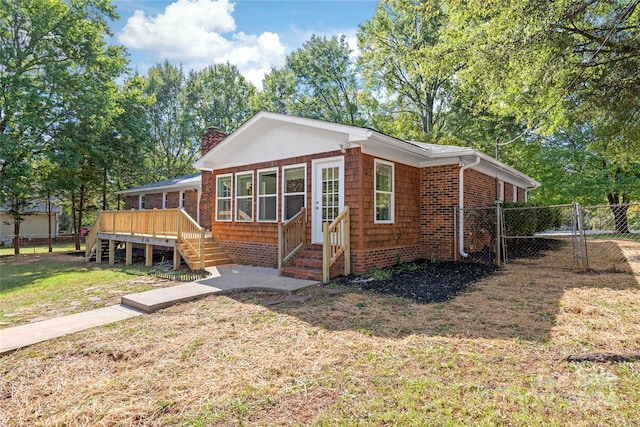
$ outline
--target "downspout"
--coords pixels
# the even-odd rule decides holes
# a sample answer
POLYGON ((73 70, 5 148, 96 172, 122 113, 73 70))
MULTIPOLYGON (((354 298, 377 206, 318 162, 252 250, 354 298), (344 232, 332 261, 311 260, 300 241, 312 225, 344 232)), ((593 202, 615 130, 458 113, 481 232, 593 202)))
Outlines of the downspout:
POLYGON ((470 255, 464 251, 464 216, 463 212, 464 208, 464 171, 471 167, 477 166, 481 161, 480 157, 476 153, 474 162, 473 162, 465 166, 461 158, 460 158, 459 181, 459 231, 458 235, 459 239, 459 252, 461 256, 465 258, 470 255))

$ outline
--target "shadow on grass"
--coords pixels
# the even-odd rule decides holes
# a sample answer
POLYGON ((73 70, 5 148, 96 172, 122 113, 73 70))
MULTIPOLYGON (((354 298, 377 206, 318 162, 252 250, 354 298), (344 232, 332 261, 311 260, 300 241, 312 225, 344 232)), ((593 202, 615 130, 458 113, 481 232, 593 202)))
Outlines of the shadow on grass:
MULTIPOLYGON (((469 285, 466 291, 445 302, 420 304, 407 299, 346 287, 334 286, 335 291, 330 294, 321 286, 300 290, 297 295, 310 297, 302 303, 288 302, 284 297, 273 294, 249 293, 232 296, 239 302, 264 304, 276 312, 294 316, 310 324, 330 330, 348 330, 379 337, 403 338, 415 334, 467 338, 500 339, 517 339, 540 342, 549 340, 553 328, 557 326, 559 317, 565 310, 574 310, 564 305, 617 304, 610 300, 605 301, 563 302, 564 296, 575 290, 587 292, 580 297, 594 300, 619 294, 622 300, 628 297, 626 290, 640 290, 639 280, 640 274, 634 275, 631 265, 619 265, 616 271, 607 270, 584 273, 572 271, 573 249, 571 245, 564 245, 557 250, 548 252, 540 258, 518 260, 502 268, 493 276, 469 285)), ((595 245, 591 247, 591 258, 601 253, 611 257, 611 248, 605 251, 595 245)), ((635 247, 640 255, 640 244, 635 247)))
MULTIPOLYGON (((7 293, 47 280, 52 282, 68 280, 71 274, 74 281, 80 280, 83 275, 90 275, 93 271, 113 267, 108 265, 89 264, 85 262, 83 257, 69 254, 46 253, 40 254, 10 256, 0 258, 0 297, 3 293, 7 293)), ((122 268, 123 274, 139 275, 135 267, 122 268)))

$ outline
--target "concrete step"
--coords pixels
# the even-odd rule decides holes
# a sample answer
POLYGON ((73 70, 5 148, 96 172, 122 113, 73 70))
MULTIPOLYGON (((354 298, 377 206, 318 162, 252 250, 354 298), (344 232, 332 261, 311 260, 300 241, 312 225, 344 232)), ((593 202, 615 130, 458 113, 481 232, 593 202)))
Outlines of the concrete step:
POLYGON ((289 277, 301 279, 314 280, 322 281, 322 270, 296 266, 286 266, 281 268, 281 274, 285 277, 289 277))

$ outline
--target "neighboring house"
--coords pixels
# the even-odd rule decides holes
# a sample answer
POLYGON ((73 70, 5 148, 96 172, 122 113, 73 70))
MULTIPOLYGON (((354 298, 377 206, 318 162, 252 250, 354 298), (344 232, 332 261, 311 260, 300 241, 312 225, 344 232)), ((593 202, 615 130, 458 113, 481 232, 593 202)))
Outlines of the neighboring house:
POLYGON ((199 220, 199 207, 201 192, 201 172, 186 175, 155 183, 120 191, 116 193, 125 197, 125 209, 162 209, 183 208, 191 217, 197 221, 199 220))
MULTIPOLYGON (((47 213, 47 202, 36 202, 29 206, 25 211, 24 219, 20 225, 20 237, 24 239, 41 239, 48 238, 49 234, 49 217, 47 213)), ((7 206, 0 206, 0 243, 6 246, 10 245, 14 235, 14 222, 7 206)), ((51 203, 51 234, 54 238, 58 236, 59 232, 59 219, 62 212, 62 207, 56 203, 51 203)))
MULTIPOLYGON (((474 149, 405 141, 368 129, 261 111, 229 135, 212 127, 202 138, 202 156, 194 165, 203 172, 198 187, 199 213, 191 216, 210 232, 217 243, 234 262, 273 267, 279 266, 279 226, 305 207, 306 246, 313 247, 323 242, 323 223, 330 222, 348 206, 350 211, 351 271, 357 273, 422 258, 452 260, 467 255, 468 242, 455 236, 466 236, 462 223, 456 221, 455 209, 493 205, 497 201, 526 201, 528 191, 540 185, 534 179, 474 149)), ((177 192, 183 178, 177 178, 173 184, 167 181, 121 192, 127 196, 127 206, 139 209, 162 208, 161 200, 167 200, 166 206, 170 207, 170 195, 177 192)), ((299 268, 284 271, 299 277, 315 277, 299 268)))

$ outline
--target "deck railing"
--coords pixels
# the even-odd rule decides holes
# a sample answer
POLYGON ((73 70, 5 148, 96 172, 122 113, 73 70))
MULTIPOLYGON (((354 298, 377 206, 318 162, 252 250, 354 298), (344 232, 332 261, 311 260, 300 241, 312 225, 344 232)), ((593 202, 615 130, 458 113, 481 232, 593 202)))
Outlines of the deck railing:
POLYGON ((304 246, 306 238, 306 210, 303 206, 299 212, 286 222, 279 224, 278 249, 278 269, 281 270, 284 263, 290 259, 296 252, 304 246))
POLYGON ((347 205, 342 212, 338 215, 332 223, 323 223, 323 259, 322 282, 328 284, 330 277, 330 268, 341 255, 344 254, 344 275, 348 275, 351 271, 350 258, 350 219, 349 208, 347 205))
POLYGON ((176 240, 187 245, 189 249, 197 255, 201 262, 201 267, 204 263, 205 228, 200 227, 183 209, 155 209, 151 210, 104 211, 100 213, 94 226, 87 237, 86 252, 87 257, 97 241, 97 233, 104 233, 176 240))

